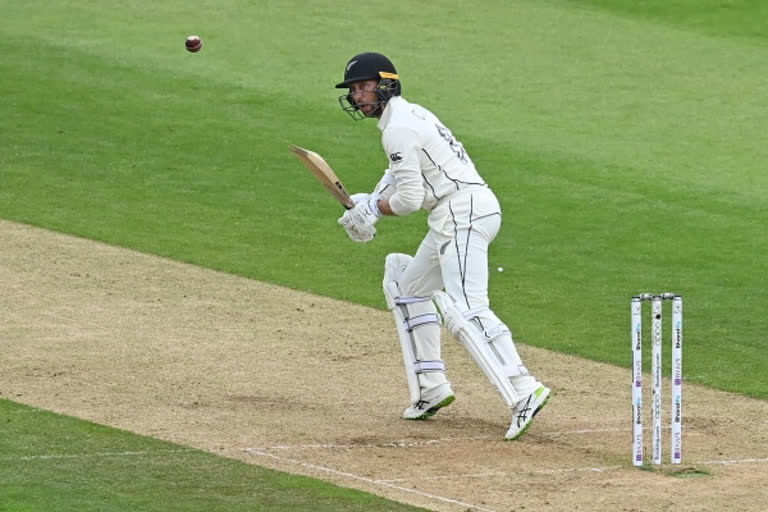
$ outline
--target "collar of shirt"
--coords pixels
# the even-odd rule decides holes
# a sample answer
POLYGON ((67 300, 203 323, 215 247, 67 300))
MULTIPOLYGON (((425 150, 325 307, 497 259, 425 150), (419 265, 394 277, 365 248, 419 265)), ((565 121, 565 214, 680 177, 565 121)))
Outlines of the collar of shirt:
POLYGON ((388 124, 391 118, 393 110, 401 104, 407 103, 405 99, 400 96, 393 96, 387 103, 377 124, 378 128, 383 132, 388 124))

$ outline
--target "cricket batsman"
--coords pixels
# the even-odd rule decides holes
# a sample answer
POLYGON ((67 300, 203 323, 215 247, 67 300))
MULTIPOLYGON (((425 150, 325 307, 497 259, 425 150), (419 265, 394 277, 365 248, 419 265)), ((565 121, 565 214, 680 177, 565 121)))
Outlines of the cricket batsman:
POLYGON ((380 53, 360 53, 347 62, 343 81, 335 86, 348 91, 338 98, 342 109, 356 119, 376 118, 389 166, 372 192, 352 195, 355 207, 346 212, 338 221, 352 241, 369 242, 375 237, 377 223, 382 216, 404 216, 424 208, 428 213, 428 231, 414 255, 395 253, 386 256, 383 285, 387 306, 393 313, 402 350, 411 402, 402 414, 406 420, 426 419, 453 402, 455 395, 446 376, 446 366, 441 357, 441 323, 460 341, 494 386, 511 412, 511 424, 505 435, 506 440, 518 439, 529 427, 550 396, 550 389, 531 375, 519 356, 509 328, 490 308, 488 293, 488 248, 500 229, 502 214, 497 198, 478 172, 465 147, 431 111, 402 97, 399 75, 391 61, 380 53))

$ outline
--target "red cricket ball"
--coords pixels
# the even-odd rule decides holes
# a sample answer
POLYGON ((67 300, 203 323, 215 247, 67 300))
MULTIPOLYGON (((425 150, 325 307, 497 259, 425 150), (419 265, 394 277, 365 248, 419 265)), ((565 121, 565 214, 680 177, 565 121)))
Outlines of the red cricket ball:
POLYGON ((200 37, 196 35, 192 35, 187 38, 185 43, 186 49, 190 52, 194 53, 199 51, 202 47, 202 41, 200 37))

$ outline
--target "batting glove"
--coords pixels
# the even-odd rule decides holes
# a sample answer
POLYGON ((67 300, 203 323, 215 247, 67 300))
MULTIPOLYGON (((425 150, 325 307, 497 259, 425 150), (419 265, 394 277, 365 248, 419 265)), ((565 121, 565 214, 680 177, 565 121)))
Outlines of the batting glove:
POLYGON ((353 241, 360 242, 368 242, 374 238, 376 230, 374 226, 381 215, 377 205, 379 195, 361 194, 354 194, 353 199, 355 205, 352 209, 348 210, 337 222, 343 226, 348 235, 353 241))

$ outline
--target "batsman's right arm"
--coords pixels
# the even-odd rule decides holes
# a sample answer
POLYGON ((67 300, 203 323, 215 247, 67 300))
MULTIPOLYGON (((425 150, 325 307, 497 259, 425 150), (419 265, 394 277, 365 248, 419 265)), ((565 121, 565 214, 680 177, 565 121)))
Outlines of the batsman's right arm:
POLYGON ((397 184, 395 178, 389 169, 386 169, 382 177, 375 187, 372 195, 378 195, 379 197, 377 204, 379 210, 381 214, 390 216, 394 214, 391 209, 389 202, 389 198, 395 194, 397 190, 397 184))
POLYGON ((373 193, 379 195, 383 199, 388 199, 395 193, 397 189, 396 185, 396 181, 390 170, 391 169, 386 169, 382 177, 375 187, 373 193))

